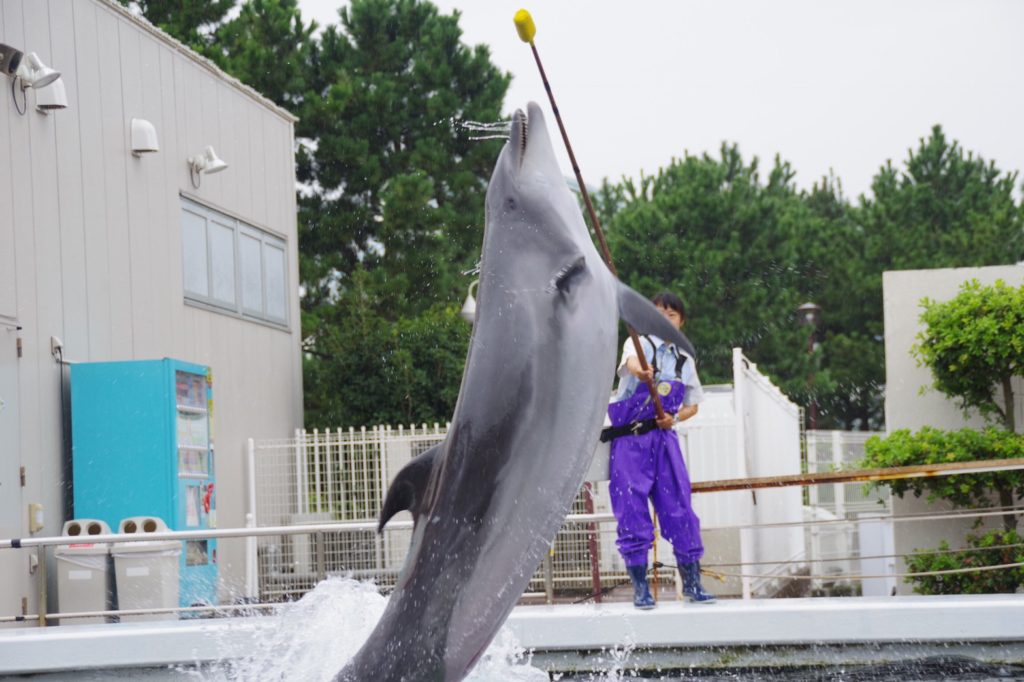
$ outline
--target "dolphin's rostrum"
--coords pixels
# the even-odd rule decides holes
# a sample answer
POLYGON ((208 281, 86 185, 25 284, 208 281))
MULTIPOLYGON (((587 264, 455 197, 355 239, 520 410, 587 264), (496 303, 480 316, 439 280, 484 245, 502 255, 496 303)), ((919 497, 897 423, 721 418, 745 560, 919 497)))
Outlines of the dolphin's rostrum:
POLYGON ((382 618, 362 648, 336 678, 343 682, 460 681, 483 653, 537 569, 579 489, 598 440, 610 392, 617 352, 617 324, 620 316, 642 333, 654 333, 693 353, 692 345, 644 298, 615 279, 594 248, 578 206, 558 167, 541 109, 533 102, 514 114, 510 138, 500 154, 488 188, 476 319, 460 392, 446 440, 407 464, 393 482, 381 513, 380 528, 396 513, 408 508, 416 521, 408 557, 382 618))

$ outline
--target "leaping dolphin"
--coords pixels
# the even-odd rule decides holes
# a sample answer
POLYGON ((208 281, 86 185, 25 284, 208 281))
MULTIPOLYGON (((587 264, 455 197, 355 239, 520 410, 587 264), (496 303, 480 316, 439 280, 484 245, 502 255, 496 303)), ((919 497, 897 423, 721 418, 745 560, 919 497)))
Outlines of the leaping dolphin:
POLYGON ((476 318, 460 392, 446 440, 410 462, 393 480, 381 512, 379 529, 396 513, 409 509, 416 520, 408 557, 382 617, 366 643, 335 679, 344 682, 454 681, 463 679, 488 646, 545 555, 581 485, 597 443, 607 405, 617 354, 617 324, 620 316, 640 332, 655 334, 694 354, 692 345, 644 298, 615 279, 595 249, 578 206, 558 167, 541 108, 534 102, 514 114, 509 138, 497 161, 488 189, 476 318))

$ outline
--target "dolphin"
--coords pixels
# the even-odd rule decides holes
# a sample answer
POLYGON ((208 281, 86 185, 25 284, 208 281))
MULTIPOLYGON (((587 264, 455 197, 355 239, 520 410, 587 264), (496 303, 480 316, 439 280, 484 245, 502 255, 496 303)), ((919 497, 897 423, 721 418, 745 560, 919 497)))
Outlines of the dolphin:
POLYGON ((366 642, 335 679, 341 682, 455 681, 463 679, 479 659, 517 601, 548 550, 580 488, 599 439, 617 359, 618 320, 620 316, 640 332, 656 334, 696 356, 691 344, 641 295, 617 281, 596 251, 577 203, 559 169, 541 108, 531 101, 525 114, 517 109, 488 187, 476 318, 457 404, 446 439, 409 463, 392 481, 381 512, 378 531, 399 511, 412 511, 414 528, 408 557, 380 621, 366 642))

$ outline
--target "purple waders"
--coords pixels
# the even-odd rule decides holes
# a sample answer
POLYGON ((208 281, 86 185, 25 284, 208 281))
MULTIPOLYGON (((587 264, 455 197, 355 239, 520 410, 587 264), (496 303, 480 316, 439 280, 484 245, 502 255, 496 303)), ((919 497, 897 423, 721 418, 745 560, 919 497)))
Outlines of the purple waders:
MULTIPOLYGON (((662 535, 671 542, 678 565, 698 561, 705 552, 700 537, 700 523, 691 506, 691 487, 676 433, 673 429, 655 429, 640 435, 622 436, 612 441, 610 459, 610 493, 612 506, 617 522, 618 546, 627 566, 647 565, 649 551, 654 541, 653 525, 648 508, 648 498, 651 498, 660 522, 662 535)), ((646 385, 641 385, 631 397, 609 405, 608 411, 613 427, 655 418, 655 410, 646 385)), ((671 414, 679 410, 684 397, 685 385, 678 381, 661 382, 657 386, 668 384, 671 388, 661 399, 665 412, 671 414)))

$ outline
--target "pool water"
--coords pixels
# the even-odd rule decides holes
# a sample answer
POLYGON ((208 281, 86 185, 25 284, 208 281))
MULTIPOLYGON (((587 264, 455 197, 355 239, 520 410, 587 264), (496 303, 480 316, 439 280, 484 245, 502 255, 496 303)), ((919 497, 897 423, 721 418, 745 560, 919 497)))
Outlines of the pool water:
MULTIPOLYGON (((925 648, 880 644, 866 648, 861 654, 864 664, 849 665, 859 655, 850 649, 839 652, 826 646, 809 645, 795 656, 792 649, 750 647, 748 651, 700 649, 700 658, 674 656, 672 649, 654 653, 627 646, 592 653, 568 652, 572 656, 541 654, 535 657, 520 646, 508 625, 502 629, 466 682, 613 682, 637 679, 714 682, 758 680, 773 681, 938 682, 942 680, 1024 680, 1024 665, 991 663, 987 661, 1021 661, 1021 649, 1011 644, 948 644, 925 648), (588 670, 581 673, 548 673, 544 668, 556 665, 565 670, 588 670)), ((200 682, 267 682, 290 681, 315 682, 331 680, 368 637, 387 603, 373 585, 343 578, 328 579, 296 603, 283 607, 270 627, 260 629, 254 642, 240 650, 228 640, 211 633, 223 658, 218 662, 145 669, 68 671, 2 678, 32 680, 36 682, 99 682, 105 680, 196 680, 200 682)))

